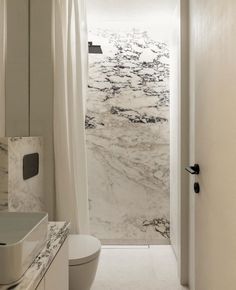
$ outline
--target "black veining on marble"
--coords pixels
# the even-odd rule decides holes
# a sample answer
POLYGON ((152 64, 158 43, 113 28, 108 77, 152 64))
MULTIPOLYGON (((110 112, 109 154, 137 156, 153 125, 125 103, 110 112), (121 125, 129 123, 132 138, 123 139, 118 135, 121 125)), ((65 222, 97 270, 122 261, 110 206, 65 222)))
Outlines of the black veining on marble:
MULTIPOLYGON (((101 80, 99 78, 93 80, 90 78, 88 87, 90 91, 96 91, 102 93, 102 97, 101 102, 106 102, 113 98, 118 98, 126 92, 132 92, 136 98, 141 95, 147 97, 155 97, 156 100, 154 106, 157 110, 161 107, 169 107, 169 87, 164 82, 168 81, 170 71, 168 62, 169 56, 169 52, 167 44, 155 41, 150 37, 146 31, 142 32, 134 29, 132 32, 126 33, 125 37, 118 33, 110 31, 105 31, 101 30, 98 34, 102 37, 108 38, 110 43, 116 50, 115 56, 104 56, 103 61, 98 61, 93 65, 97 67, 103 79, 101 80), (142 60, 142 53, 146 51, 153 54, 151 61, 142 60)), ((138 116, 135 120, 139 123, 154 123, 164 121, 160 116, 160 118, 147 115, 148 116, 138 116)), ((96 128, 96 118, 91 122, 91 116, 87 116, 85 123, 85 128, 87 129, 96 128)), ((112 107, 110 112, 113 113, 112 107)), ((129 121, 134 122, 131 120, 127 117, 129 121)))
MULTIPOLYGON (((168 146, 168 137, 159 136, 158 128, 163 131, 168 127, 170 98, 169 83, 170 70, 169 65, 169 50, 167 44, 153 40, 147 32, 135 29, 121 33, 107 29, 98 29, 95 33, 97 37, 101 37, 107 41, 109 48, 104 46, 104 55, 93 58, 90 63, 89 72, 88 98, 90 102, 87 111, 85 124, 88 134, 94 134, 93 145, 102 148, 103 141, 97 141, 101 136, 109 145, 103 147, 109 151, 105 155, 110 154, 115 163, 129 164, 130 168, 136 167, 138 172, 137 176, 141 176, 142 180, 134 178, 135 182, 141 184, 148 189, 151 182, 153 187, 162 183, 163 195, 168 198, 167 174, 163 174, 160 178, 153 175, 154 170, 149 170, 145 163, 144 151, 152 156, 152 145, 160 140, 160 146, 168 146), (156 139, 148 137, 148 133, 142 138, 143 129, 153 135, 157 132, 156 139), (111 151, 116 150, 116 145, 128 155, 111 151), (101 133, 95 130, 102 127, 101 133), (135 153, 129 152, 129 150, 137 151, 135 153)), ((125 214, 127 214, 127 223, 132 224, 140 231, 146 232, 149 227, 153 228, 159 237, 170 239, 170 221, 162 216, 168 217, 168 212, 158 213, 154 213, 155 219, 142 221, 144 220, 141 216, 136 216, 141 222, 136 225, 136 219, 132 222, 130 215, 124 212, 122 218, 123 223, 125 214)), ((154 158, 156 163, 155 170, 162 167, 164 172, 169 172, 166 164, 161 155, 159 160, 154 158)), ((123 173, 128 180, 132 178, 124 166, 123 173)), ((146 193, 144 189, 143 200, 137 200, 137 204, 144 202, 146 193)), ((111 182, 112 186, 113 178, 109 176, 111 182)), ((108 174, 105 168, 104 175, 108 174)), ((110 228, 114 227, 111 222, 110 228)), ((140 212, 143 216, 146 213, 140 212)), ((98 221, 101 217, 96 217, 98 221)))
POLYGON ((155 218, 151 220, 147 220, 143 221, 143 227, 147 227, 151 226, 152 227, 165 238, 169 239, 170 237, 170 221, 165 218, 155 218))
POLYGON ((52 249, 59 247, 57 246, 63 244, 65 240, 68 235, 69 230, 68 225, 68 223, 66 223, 59 229, 61 230, 57 231, 58 229, 57 225, 54 225, 50 226, 49 235, 47 241, 45 250, 34 260, 35 261, 32 263, 37 265, 37 269, 38 267, 39 269, 43 262, 43 258, 50 256, 51 254, 52 249))
POLYGON ((135 123, 141 123, 143 124, 152 123, 167 122, 168 120, 169 119, 161 117, 157 117, 150 115, 148 116, 146 113, 142 114, 137 111, 130 109, 123 108, 115 106, 112 106, 111 109, 111 114, 113 114, 127 118, 130 122, 135 123))
POLYGON ((96 122, 96 121, 95 117, 88 115, 86 115, 85 120, 85 129, 94 129, 98 127, 98 125, 103 126, 104 126, 104 123, 100 122, 96 122))

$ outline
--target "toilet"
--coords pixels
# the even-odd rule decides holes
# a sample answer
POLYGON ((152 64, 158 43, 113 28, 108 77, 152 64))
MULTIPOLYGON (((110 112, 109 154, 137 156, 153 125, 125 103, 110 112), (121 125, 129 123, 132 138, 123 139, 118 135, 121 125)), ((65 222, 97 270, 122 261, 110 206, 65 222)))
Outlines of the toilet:
POLYGON ((87 235, 70 235, 69 238, 69 290, 90 290, 95 278, 96 273, 101 249, 101 242, 94 237, 87 235))

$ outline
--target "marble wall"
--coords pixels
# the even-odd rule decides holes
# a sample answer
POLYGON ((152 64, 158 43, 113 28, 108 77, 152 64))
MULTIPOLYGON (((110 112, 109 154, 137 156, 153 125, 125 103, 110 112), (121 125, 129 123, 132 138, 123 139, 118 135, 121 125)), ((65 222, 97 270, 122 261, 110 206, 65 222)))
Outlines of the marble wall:
POLYGON ((86 127, 88 166, 91 233, 101 239, 104 243, 117 244, 164 244, 169 243, 170 224, 169 219, 169 50, 167 44, 153 39, 148 32, 141 29, 111 29, 100 28, 89 31, 89 41, 102 46, 103 54, 89 54, 89 84, 87 104, 86 127))
POLYGON ((43 183, 43 141, 41 137, 10 137, 8 138, 0 138, 0 210, 19 211, 45 211, 43 183), (23 178, 23 156, 32 153, 39 153, 39 174, 29 179, 25 180, 23 178))

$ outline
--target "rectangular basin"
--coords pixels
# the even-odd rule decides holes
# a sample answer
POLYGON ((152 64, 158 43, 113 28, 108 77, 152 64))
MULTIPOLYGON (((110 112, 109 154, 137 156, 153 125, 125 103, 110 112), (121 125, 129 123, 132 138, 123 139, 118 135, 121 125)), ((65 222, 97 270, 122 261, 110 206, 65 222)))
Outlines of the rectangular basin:
POLYGON ((27 213, 5 212, 0 212, 0 285, 11 284, 18 281, 20 279, 42 249, 46 245, 47 235, 48 217, 47 213, 27 213))

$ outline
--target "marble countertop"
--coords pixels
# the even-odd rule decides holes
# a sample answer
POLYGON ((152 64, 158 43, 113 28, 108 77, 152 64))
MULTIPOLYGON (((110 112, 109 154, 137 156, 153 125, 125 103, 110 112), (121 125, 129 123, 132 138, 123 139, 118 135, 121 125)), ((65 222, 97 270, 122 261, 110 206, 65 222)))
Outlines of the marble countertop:
POLYGON ((45 274, 51 263, 55 257, 60 248, 69 234, 69 223, 65 222, 49 222, 48 229, 48 235, 47 244, 25 273, 18 284, 15 287, 11 285, 6 286, 0 285, 0 290, 14 289, 15 290, 34 290, 38 284, 45 274))

